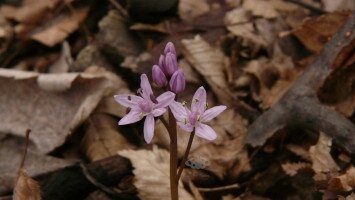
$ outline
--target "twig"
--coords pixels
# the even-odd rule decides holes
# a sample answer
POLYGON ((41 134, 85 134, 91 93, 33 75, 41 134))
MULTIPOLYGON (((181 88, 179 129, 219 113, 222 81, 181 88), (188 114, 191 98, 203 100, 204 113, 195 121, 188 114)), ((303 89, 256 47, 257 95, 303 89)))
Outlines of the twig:
POLYGON ((201 192, 213 192, 227 190, 231 189, 235 189, 240 188, 240 185, 236 183, 236 184, 229 185, 225 186, 210 188, 199 188, 197 189, 201 192))
POLYGON ((190 135, 187 147, 186 148, 184 156, 180 164, 179 169, 177 176, 177 182, 178 182, 180 178, 184 168, 185 163, 189 154, 192 144, 195 133, 195 131, 192 131, 192 133, 190 135))
POLYGON ((114 0, 108 0, 119 12, 123 17, 127 18, 128 16, 128 14, 126 10, 118 3, 114 0))
POLYGON ((345 149, 355 156, 355 142, 354 138, 355 126, 352 122, 326 106, 322 105, 318 99, 317 92, 329 75, 333 72, 335 68, 341 67, 341 63, 345 63, 349 56, 341 55, 343 50, 350 53, 349 48, 354 48, 355 34, 355 11, 353 11, 346 23, 342 26, 329 42, 323 48, 315 62, 308 66, 304 72, 294 84, 276 104, 270 109, 264 113, 249 126, 246 142, 254 146, 260 146, 276 131, 285 127, 295 127, 308 129, 316 131, 322 131, 330 136, 345 147, 345 149))

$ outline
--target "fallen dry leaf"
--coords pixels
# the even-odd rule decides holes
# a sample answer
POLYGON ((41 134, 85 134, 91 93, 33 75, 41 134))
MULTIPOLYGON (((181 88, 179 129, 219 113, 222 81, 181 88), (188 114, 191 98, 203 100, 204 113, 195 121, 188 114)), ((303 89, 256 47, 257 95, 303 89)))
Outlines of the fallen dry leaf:
POLYGON ((39 185, 36 181, 29 177, 25 171, 24 170, 20 170, 18 179, 17 180, 14 190, 13 199, 16 200, 40 200, 41 198, 41 193, 39 185))
POLYGON ((279 15, 278 14, 270 0, 249 0, 244 2, 242 6, 245 10, 251 12, 253 16, 259 17, 263 17, 269 19, 275 18, 279 15))
POLYGON ((100 31, 98 35, 98 44, 102 49, 107 51, 106 53, 114 54, 116 56, 121 56, 125 57, 130 56, 137 56, 141 52, 140 47, 137 41, 130 32, 127 22, 119 13, 112 9, 99 23, 100 31))
POLYGON ((103 159, 110 156, 116 155, 118 151, 126 149, 133 149, 134 146, 129 143, 126 139, 118 130, 117 120, 109 115, 100 113, 93 113, 87 120, 85 124, 85 129, 86 133, 81 141, 82 148, 86 155, 91 161, 95 161, 103 159))
POLYGON ((191 39, 185 39, 181 40, 183 48, 183 53, 186 59, 205 79, 212 89, 216 95, 220 102, 226 105, 231 105, 233 101, 227 82, 226 70, 226 66, 228 62, 226 58, 221 50, 214 48, 198 35, 191 39))
POLYGON ((350 166, 348 170, 343 174, 335 177, 332 177, 328 183, 328 187, 327 189, 331 191, 338 191, 336 192, 343 191, 347 191, 345 192, 351 191, 355 189, 355 168, 354 166, 350 166))
POLYGON ((7 18, 16 20, 18 22, 31 24, 35 24, 39 21, 43 19, 43 18, 48 12, 48 10, 52 10, 57 6, 60 1, 61 0, 44 0, 40 1, 34 0, 24 0, 21 5, 22 6, 17 7, 10 5, 2 5, 0 8, 0 12, 7 18))
POLYGON ((40 152, 45 153, 49 152, 53 150, 64 143, 67 136, 70 135, 75 128, 86 119, 104 95, 111 89, 112 85, 110 81, 103 77, 86 74, 71 73, 65 74, 41 74, 32 72, 28 72, 0 69, 0 92, 8 95, 1 95, 0 101, 8 103, 0 105, 0 110, 3 110, 0 114, 0 131, 17 135, 23 135, 23 130, 28 128, 32 129, 31 138, 40 152))
POLYGON ((187 20, 191 20, 196 17, 208 12, 210 10, 210 6, 207 2, 207 0, 197 0, 193 1, 187 0, 180 0, 178 6, 178 13, 180 18, 187 21, 187 20))
POLYGON ((270 107, 278 101, 287 90, 291 87, 293 82, 297 79, 299 73, 295 70, 293 62, 291 58, 278 51, 275 51, 275 55, 270 59, 263 57, 250 61, 247 65, 243 70, 244 72, 255 75, 259 81, 259 85, 260 89, 259 93, 258 98, 260 98, 262 108, 266 109, 270 107))
POLYGON ((331 12, 343 10, 355 10, 355 3, 354 1, 342 0, 321 0, 322 3, 325 11, 331 12))
POLYGON ((49 72, 52 73, 64 73, 69 71, 70 67, 73 63, 74 62, 72 57, 70 47, 68 42, 66 41, 65 40, 62 44, 62 47, 61 54, 58 60, 51 65, 49 67, 49 72))
POLYGON ((332 172, 340 170, 338 166, 335 162, 330 154, 330 148, 332 144, 332 139, 326 135, 324 133, 320 132, 319 139, 316 145, 312 146, 311 146, 309 151, 312 162, 312 168, 316 173, 323 172, 332 172))
POLYGON ((88 13, 89 9, 87 8, 76 9, 74 13, 65 14, 63 17, 62 15, 58 16, 51 21, 48 22, 42 26, 38 27, 39 28, 34 29, 30 35, 30 39, 31 38, 41 43, 50 47, 52 47, 57 44, 63 41, 70 33, 74 32, 78 28, 80 24, 86 17, 88 13))
POLYGON ((262 35, 258 34, 252 22, 251 21, 251 17, 247 12, 247 11, 242 8, 237 8, 233 10, 226 13, 224 20, 226 26, 228 30, 236 36, 240 37, 247 40, 251 41, 257 45, 264 46, 268 45, 262 35))
POLYGON ((322 49, 325 44, 338 29, 347 19, 350 15, 350 11, 346 11, 342 12, 336 12, 325 15, 312 19, 307 20, 301 27, 293 31, 293 33, 306 47, 308 49, 313 52, 318 52, 322 49))
MULTIPOLYGON (((158 149, 155 145, 152 151, 148 150, 124 150, 117 153, 122 156, 126 157, 130 159, 135 169, 133 171, 135 178, 134 184, 138 191, 138 195, 142 200, 147 200, 170 199, 170 191, 169 156, 170 158, 168 151, 162 149, 158 149)), ((179 199, 190 200, 194 199, 184 188, 181 181, 179 183, 179 199)))

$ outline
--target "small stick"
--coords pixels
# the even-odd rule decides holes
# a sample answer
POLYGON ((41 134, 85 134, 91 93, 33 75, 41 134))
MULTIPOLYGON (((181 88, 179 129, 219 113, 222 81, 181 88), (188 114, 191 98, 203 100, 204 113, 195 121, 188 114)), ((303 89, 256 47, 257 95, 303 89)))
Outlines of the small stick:
POLYGON ((204 192, 213 192, 226 190, 231 189, 235 189, 240 188, 240 185, 236 183, 236 184, 229 185, 225 186, 210 188, 198 188, 199 191, 204 192))

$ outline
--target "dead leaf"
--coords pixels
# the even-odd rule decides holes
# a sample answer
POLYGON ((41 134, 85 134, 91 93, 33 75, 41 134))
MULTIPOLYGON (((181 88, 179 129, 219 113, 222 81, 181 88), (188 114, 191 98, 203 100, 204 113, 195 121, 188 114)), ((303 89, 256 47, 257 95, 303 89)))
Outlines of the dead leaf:
MULTIPOLYGON (((169 158, 169 154, 166 150, 160 149, 154 146, 152 151, 146 150, 124 150, 117 153, 122 156, 126 157, 130 159, 135 169, 133 171, 135 178, 134 184, 138 190, 138 195, 142 200, 147 200, 170 199, 170 189, 169 158)), ((179 199, 190 200, 194 199, 184 188, 181 181, 179 183, 179 199)))
POLYGON ((50 66, 49 67, 49 72, 52 73, 61 73, 68 72, 70 67, 73 63, 74 62, 72 57, 70 47, 68 42, 66 41, 65 40, 62 44, 62 47, 61 54, 58 60, 50 66))
POLYGON ((74 129, 88 117, 91 112, 106 93, 112 89, 112 85, 110 81, 103 77, 86 74, 71 73, 67 74, 43 74, 2 69, 0 71, 0 92, 7 95, 1 95, 0 101, 8 103, 0 105, 0 110, 3 110, 0 114, 0 131, 11 133, 17 135, 23 135, 23 130, 31 127, 32 131, 31 138, 41 153, 46 153, 51 151, 64 143, 67 136, 71 134, 74 129))
POLYGON ((207 2, 206 0, 197 0, 193 1, 187 0, 180 0, 178 6, 178 13, 180 18, 187 21, 190 20, 191 20, 196 17, 208 12, 210 10, 210 6, 207 2))
POLYGON ((224 55, 219 49, 214 48, 198 35, 191 39, 185 39, 181 40, 183 48, 183 53, 185 57, 191 64, 205 79, 212 89, 216 95, 220 102, 226 105, 231 105, 233 100, 231 93, 228 87, 227 81, 226 70, 226 66, 228 62, 227 58, 224 55))
POLYGON ((331 12, 343 10, 355 10, 355 3, 354 1, 342 0, 322 0, 323 6, 325 11, 331 12))
POLYGON ((130 144, 122 134, 118 130, 117 124, 117 120, 106 114, 98 113, 93 113, 88 119, 85 125, 86 132, 81 142, 82 148, 86 155, 91 161, 95 161, 103 159, 110 156, 116 155, 118 151, 128 149, 133 149, 134 146, 130 144))
POLYGON ((74 32, 78 28, 80 24, 86 17, 88 13, 89 9, 87 8, 76 9, 73 13, 58 16, 44 25, 34 29, 30 35, 30 39, 31 38, 47 46, 52 47, 57 44, 63 41, 70 33, 74 32))
POLYGON ((233 10, 226 13, 224 20, 226 26, 228 30, 236 36, 240 37, 247 40, 251 41, 257 45, 263 46, 267 46, 267 44, 265 40, 262 36, 263 35, 258 34, 254 26, 251 21, 251 16, 242 8, 237 8, 233 10))
POLYGON ((18 179, 17 180, 14 190, 13 199, 16 200, 40 200, 41 198, 41 193, 39 185, 36 181, 29 177, 25 171, 24 170, 20 170, 18 179))
POLYGON ((308 163, 301 162, 295 163, 290 163, 288 162, 281 165, 281 166, 284 171, 287 175, 292 176, 296 175, 298 172, 298 170, 310 167, 312 166, 308 163))
POLYGON ((128 68, 135 72, 139 73, 140 72, 139 67, 142 62, 146 62, 151 60, 152 58, 152 57, 148 52, 144 52, 136 56, 129 56, 125 57, 124 61, 121 64, 122 67, 128 68))
POLYGON ((75 62, 74 62, 70 71, 80 72, 91 66, 98 66, 103 67, 107 69, 112 69, 112 67, 107 60, 102 54, 98 47, 95 45, 89 44, 91 45, 88 45, 80 51, 76 58, 75 62))
POLYGON ((0 11, 6 18, 13 19, 17 21, 22 23, 35 24, 39 21, 43 19, 43 17, 47 14, 48 10, 53 10, 57 5, 60 1, 58 0, 45 0, 41 1, 31 0, 24 0, 21 6, 17 7, 9 5, 4 5, 0 7, 0 11))
POLYGON ((137 56, 141 51, 138 43, 136 39, 131 34, 126 21, 117 11, 111 10, 99 23, 100 31, 98 35, 98 39, 100 48, 107 51, 106 53, 112 54, 115 56, 121 56, 125 57, 130 56, 137 56))
POLYGON ((310 151, 309 149, 311 160, 312 158, 312 167, 314 171, 318 173, 321 172, 332 172, 340 170, 338 166, 335 162, 330 154, 330 148, 332 144, 332 139, 326 135, 324 133, 320 132, 319 139, 316 145, 310 147, 310 151))
POLYGON ((269 19, 275 18, 279 15, 278 14, 270 0, 249 0, 244 2, 242 7, 247 11, 251 12, 253 16, 259 17, 263 17, 269 19))
POLYGON ((355 167, 353 166, 351 166, 344 174, 331 178, 329 182, 328 183, 328 187, 327 189, 331 191, 341 192, 346 191, 346 192, 351 191, 355 189, 355 167))
MULTIPOLYGON (((13 36, 13 28, 9 22, 0 14, 0 55, 6 51, 11 42, 11 40, 13 36)), ((1 13, 1 8, 0 11, 1 13)))
POLYGON ((293 31, 293 33, 306 47, 308 49, 313 52, 319 52, 330 38, 347 19, 350 13, 348 10, 343 12, 336 12, 325 15, 312 19, 307 20, 301 27, 293 31))
POLYGON ((261 100, 261 106, 263 109, 267 109, 277 102, 287 90, 291 87, 293 82, 297 79, 299 73, 294 67, 292 59, 288 56, 280 52, 280 50, 276 50, 274 56, 270 60, 263 57, 250 61, 247 65, 243 70, 244 72, 255 75, 259 81, 259 85, 260 89, 258 96, 256 100, 261 100))

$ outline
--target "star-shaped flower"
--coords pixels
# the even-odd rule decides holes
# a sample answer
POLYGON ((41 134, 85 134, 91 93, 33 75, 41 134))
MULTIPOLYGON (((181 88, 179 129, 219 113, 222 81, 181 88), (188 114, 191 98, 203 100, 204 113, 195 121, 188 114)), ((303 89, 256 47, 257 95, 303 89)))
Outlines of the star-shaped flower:
POLYGON ((169 106, 173 114, 177 121, 177 125, 182 129, 188 132, 195 130, 195 134, 200 137, 204 138, 208 140, 214 140, 217 136, 214 130, 209 126, 205 124, 205 123, 210 121, 217 116, 227 108, 223 105, 219 106, 216 106, 206 110, 207 106, 206 99, 206 90, 201 86, 195 93, 192 100, 191 107, 191 111, 184 105, 176 101, 172 102, 169 106))
POLYGON ((142 74, 140 78, 141 78, 140 88, 139 90, 140 96, 132 95, 129 94, 117 95, 114 96, 115 100, 120 104, 130 109, 129 113, 122 118, 118 123, 120 125, 124 125, 134 123, 140 120, 145 116, 144 129, 144 138, 147 143, 150 143, 154 134, 154 129, 155 123, 154 118, 163 115, 166 111, 166 107, 175 100, 175 94, 169 91, 162 94, 156 98, 155 98, 150 84, 146 75, 147 74, 142 74))

